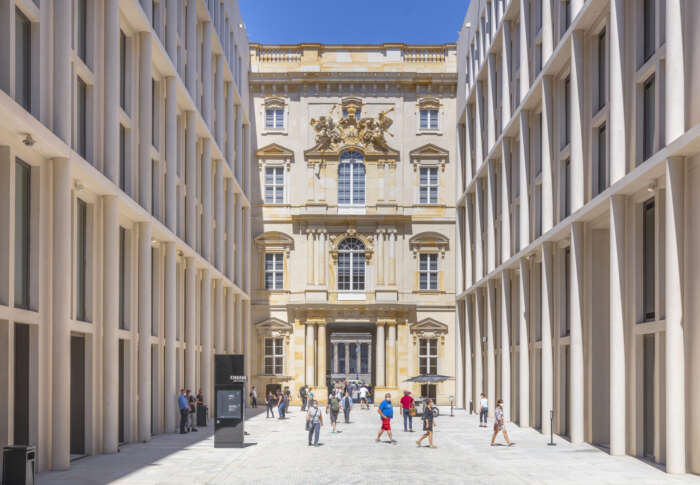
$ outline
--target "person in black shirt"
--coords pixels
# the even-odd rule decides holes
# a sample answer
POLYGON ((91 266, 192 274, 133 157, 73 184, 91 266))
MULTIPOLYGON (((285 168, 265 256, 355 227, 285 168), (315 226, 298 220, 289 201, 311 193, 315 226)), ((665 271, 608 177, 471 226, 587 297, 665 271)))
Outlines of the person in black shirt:
POLYGON ((273 419, 275 417, 274 413, 275 399, 274 395, 272 392, 268 392, 267 397, 266 403, 267 407, 266 414, 266 418, 269 418, 271 413, 273 419))
POLYGON ((429 448, 436 448, 433 444, 433 418, 434 420, 432 400, 428 398, 425 403, 425 409, 423 417, 423 427, 424 433, 416 442, 417 446, 421 448, 421 443, 423 439, 428 438, 429 440, 429 448))
POLYGON ((195 397, 191 392, 192 391, 188 389, 186 392, 186 396, 188 401, 189 407, 189 430, 194 432, 199 430, 195 427, 196 423, 196 403, 197 401, 195 397))

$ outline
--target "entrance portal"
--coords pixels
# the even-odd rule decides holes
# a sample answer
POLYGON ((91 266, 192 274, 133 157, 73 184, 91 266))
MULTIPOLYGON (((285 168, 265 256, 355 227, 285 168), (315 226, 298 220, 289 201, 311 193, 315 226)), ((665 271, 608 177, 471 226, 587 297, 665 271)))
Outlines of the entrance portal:
POLYGON ((368 332, 332 332, 330 338, 330 357, 331 381, 359 380, 368 384, 372 384, 372 334, 368 332))

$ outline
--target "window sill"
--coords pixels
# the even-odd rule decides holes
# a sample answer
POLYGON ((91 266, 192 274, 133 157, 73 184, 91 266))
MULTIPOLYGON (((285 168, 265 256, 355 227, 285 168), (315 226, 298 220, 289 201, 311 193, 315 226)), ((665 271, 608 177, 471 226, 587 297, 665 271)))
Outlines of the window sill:
POLYGON ((415 207, 424 208, 443 208, 447 207, 446 204, 440 203, 417 203, 416 202, 415 207))
POLYGON ((291 290, 283 289, 263 289, 265 288, 257 290, 262 293, 267 294, 289 294, 291 290))
POLYGON ((263 135, 284 135, 284 136, 288 135, 288 131, 285 129, 266 129, 260 134, 263 135))
POLYGON ((419 290, 414 290, 413 293, 420 294, 433 294, 437 295, 439 294, 443 294, 447 293, 443 290, 439 290, 441 289, 434 290, 418 289, 419 290))
POLYGON ((417 136, 426 135, 435 135, 442 136, 443 132, 439 130, 418 130, 416 133, 417 136))
POLYGON ((367 297, 365 292, 347 291, 348 292, 342 291, 338 291, 338 301, 366 301, 367 297))
POLYGON ((271 203, 263 202, 263 207, 269 207, 273 208, 284 207, 291 207, 291 204, 287 203, 271 203))

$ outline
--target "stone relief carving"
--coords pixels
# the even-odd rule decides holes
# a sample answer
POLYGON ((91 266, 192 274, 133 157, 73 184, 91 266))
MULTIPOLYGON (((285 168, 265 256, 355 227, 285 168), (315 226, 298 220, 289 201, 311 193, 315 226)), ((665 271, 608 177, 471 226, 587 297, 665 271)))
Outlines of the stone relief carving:
POLYGON ((312 118, 310 123, 316 133, 315 138, 316 145, 313 150, 330 152, 337 151, 344 146, 360 147, 369 152, 387 153, 393 150, 387 144, 386 135, 393 136, 388 130, 394 122, 386 115, 393 111, 393 107, 380 112, 376 118, 369 117, 360 119, 356 118, 356 108, 352 107, 347 108, 347 117, 341 117, 336 121, 333 117, 336 105, 334 105, 327 116, 320 116, 319 119, 312 118))

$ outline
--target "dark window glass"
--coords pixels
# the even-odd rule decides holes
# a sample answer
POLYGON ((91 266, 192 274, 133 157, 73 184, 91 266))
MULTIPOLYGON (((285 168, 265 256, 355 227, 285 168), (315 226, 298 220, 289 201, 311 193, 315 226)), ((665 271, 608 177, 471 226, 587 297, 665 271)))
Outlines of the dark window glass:
POLYGON ((30 195, 31 167, 17 158, 15 165, 15 253, 14 286, 15 290, 14 301, 16 307, 29 308, 30 293, 30 238, 31 200, 30 195))
POLYGON ((606 31, 604 30, 598 35, 598 108, 600 109, 604 107, 606 103, 606 61, 606 31))
POLYGON ((158 160, 152 160, 152 168, 151 191, 152 189, 151 196, 152 200, 151 211, 155 216, 158 216, 158 193, 159 171, 158 160))
POLYGON ((564 218, 571 214, 570 198, 571 200, 571 188, 570 159, 566 159, 564 163, 564 169, 562 177, 563 177, 563 192, 562 196, 563 198, 564 218))
POLYGON ((120 188, 124 191, 126 191, 127 170, 126 169, 127 152, 126 139, 126 130, 124 126, 120 124, 119 139, 120 152, 119 153, 119 174, 120 172, 119 181, 120 188))
POLYGON ((77 0, 77 54, 83 61, 87 63, 87 0, 77 0))
MULTIPOLYGON (((158 271, 157 273, 158 266, 157 262, 158 254, 157 248, 152 247, 151 250, 151 332, 152 336, 158 336, 158 315, 156 311, 158 294, 158 271)), ((203 302, 204 304, 208 304, 210 302, 203 302)))
POLYGON ((644 59, 645 61, 651 57, 655 51, 655 0, 643 0, 643 11, 644 21, 643 29, 644 27, 643 37, 644 59))
POLYGON ((571 78, 567 77, 564 83, 564 136, 562 142, 562 148, 569 144, 570 140, 570 79, 571 78))
POLYGON ((87 300, 86 296, 87 284, 87 204, 79 198, 77 204, 77 223, 76 246, 76 285, 77 299, 76 318, 82 321, 86 321, 87 311, 87 300))
POLYGON ((543 145, 544 147, 543 140, 543 135, 544 137, 543 128, 543 121, 542 112, 539 112, 537 115, 539 131, 540 140, 539 148, 539 152, 535 159, 535 175, 538 176, 542 173, 542 167, 543 145))
POLYGON ((82 79, 78 78, 77 83, 77 152, 84 158, 86 158, 86 152, 87 142, 86 138, 87 132, 87 86, 82 79))
POLYGON ((120 30, 120 106, 126 111, 126 36, 123 31, 120 30))
POLYGON ((15 100, 29 112, 31 109, 31 23, 19 9, 16 9, 15 26, 15 100))
POLYGON ((644 84, 643 93, 643 161, 647 160, 654 152, 654 136, 655 122, 654 118, 655 112, 655 80, 653 76, 644 84))
POLYGON ((152 81, 152 142, 153 146, 158 147, 158 114, 157 110, 158 106, 157 82, 154 78, 152 81))
POLYGON ((655 203, 653 199, 646 202, 643 206, 643 263, 642 267, 643 275, 643 314, 645 322, 655 318, 655 203))
POLYGON ((126 229, 120 226, 119 229, 119 329, 127 329, 126 320, 126 310, 125 306, 126 302, 126 229))
POLYGON ((564 324, 561 330, 561 336, 568 336, 570 333, 570 323, 571 325, 570 313, 571 309, 570 304, 571 278, 571 252, 570 247, 565 248, 564 263, 564 280, 565 285, 564 304, 564 324))
POLYGON ((608 185, 608 170, 606 144, 606 125, 602 124, 598 130, 598 157, 597 161, 598 165, 598 193, 604 192, 608 185))

